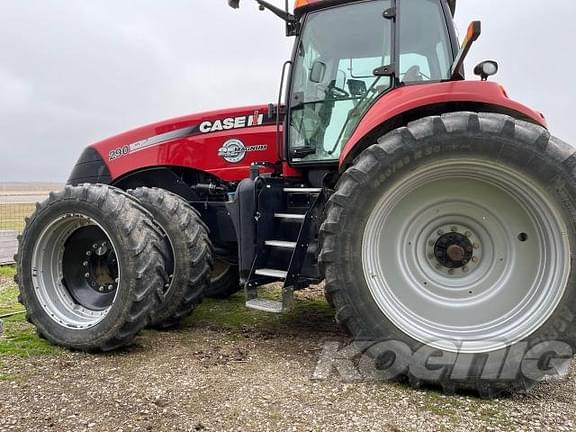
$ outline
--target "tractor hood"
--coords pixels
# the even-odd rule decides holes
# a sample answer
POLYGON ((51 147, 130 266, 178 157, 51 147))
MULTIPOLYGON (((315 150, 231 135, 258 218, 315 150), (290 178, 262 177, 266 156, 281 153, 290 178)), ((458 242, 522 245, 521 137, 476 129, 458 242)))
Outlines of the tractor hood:
POLYGON ((101 141, 88 147, 82 155, 69 179, 69 183, 74 184, 85 182, 113 183, 125 175, 145 168, 161 166, 176 166, 189 168, 209 173, 226 181, 240 180, 248 176, 250 163, 255 162, 277 162, 279 158, 276 121, 275 106, 259 105, 200 113, 167 120, 138 128, 101 141))

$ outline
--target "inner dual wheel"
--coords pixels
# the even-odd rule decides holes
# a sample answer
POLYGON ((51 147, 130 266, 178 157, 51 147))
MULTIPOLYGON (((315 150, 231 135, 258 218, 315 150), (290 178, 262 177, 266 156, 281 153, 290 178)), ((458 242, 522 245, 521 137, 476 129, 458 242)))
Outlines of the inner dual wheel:
POLYGON ((168 276, 169 281, 160 292, 160 301, 152 315, 150 327, 164 329, 176 326, 184 318, 190 314, 201 301, 208 287, 212 265, 212 247, 208 235, 208 229, 202 221, 198 212, 183 199, 179 196, 160 188, 141 187, 128 192, 137 199, 140 204, 149 211, 164 234, 162 249, 166 259, 165 270, 168 276))
MULTIPOLYGON (((342 177, 330 202, 322 233, 323 241, 321 259, 327 282, 327 294, 337 309, 337 319, 356 337, 377 342, 392 341, 407 349, 393 355, 394 369, 414 383, 428 382, 452 391, 457 388, 474 389, 490 396, 506 390, 526 389, 542 377, 564 371, 576 343, 572 329, 576 308, 572 254, 575 245, 576 183, 573 172, 561 163, 574 153, 573 149, 552 137, 540 127, 500 115, 457 113, 417 121, 380 139, 379 143, 364 151, 342 177), (536 358, 537 373, 526 373, 525 361, 536 358), (447 359, 441 368, 429 364, 438 364, 438 356, 447 359), (424 348, 429 354, 423 357, 416 354, 424 348)), ((390 353, 368 348, 378 365, 384 357, 390 359, 390 353)))

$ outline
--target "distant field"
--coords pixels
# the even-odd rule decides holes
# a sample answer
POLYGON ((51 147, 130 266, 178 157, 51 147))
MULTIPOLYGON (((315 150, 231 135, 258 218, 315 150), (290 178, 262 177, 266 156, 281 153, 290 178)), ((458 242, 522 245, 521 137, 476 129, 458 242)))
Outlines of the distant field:
POLYGON ((62 189, 63 185, 58 183, 21 182, 17 183, 0 183, 0 231, 10 230, 21 231, 24 226, 24 219, 32 213, 35 207, 36 202, 44 200, 50 191, 54 191, 62 189))
POLYGON ((0 196, 5 195, 39 193, 54 191, 62 189, 63 184, 59 183, 19 182, 18 183, 14 182, 15 183, 0 183, 0 196))
POLYGON ((33 212, 35 208, 35 203, 17 204, 0 204, 0 231, 7 230, 11 230, 20 231, 24 228, 25 218, 33 212))
POLYGON ((0 264, 10 263, 14 254, 16 253, 17 245, 16 237, 18 233, 21 233, 25 225, 25 218, 31 215, 35 209, 35 203, 45 199, 50 191, 62 190, 63 185, 56 183, 23 183, 0 183, 0 264))

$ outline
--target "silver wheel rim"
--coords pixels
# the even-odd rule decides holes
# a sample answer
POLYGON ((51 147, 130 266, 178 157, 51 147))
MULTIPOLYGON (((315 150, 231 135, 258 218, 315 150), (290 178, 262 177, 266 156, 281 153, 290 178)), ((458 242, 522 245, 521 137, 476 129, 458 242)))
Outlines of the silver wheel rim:
POLYGON ((374 208, 366 223, 362 244, 362 266, 368 287, 378 307, 395 326, 411 337, 423 343, 446 351, 472 353, 489 352, 511 345, 527 337, 540 328, 556 309, 565 291, 570 271, 570 251, 567 226, 558 208, 545 191, 530 179, 513 169, 488 161, 476 159, 450 159, 419 168, 398 181, 386 191, 374 208), (443 248, 447 243, 454 248, 454 242, 463 246, 458 251, 473 250, 465 258, 455 261, 448 260, 443 248))
MULTIPOLYGON (((66 281, 67 277, 63 262, 66 251, 70 246, 67 242, 76 233, 83 229, 92 228, 99 231, 111 249, 110 253, 117 257, 116 248, 110 236, 103 227, 93 219, 83 214, 74 213, 60 216, 45 227, 38 238, 33 251, 31 264, 32 280, 38 301, 48 316, 63 327, 75 330, 87 329, 93 327, 102 321, 108 314, 117 296, 120 286, 121 275, 120 271, 121 265, 117 264, 117 277, 106 285, 93 286, 95 292, 107 297, 105 305, 99 307, 93 306, 87 306, 80 303, 66 281)), ((92 250, 87 250, 81 258, 85 266, 91 256, 95 256, 102 252, 102 244, 94 245, 92 250)), ((90 273, 83 268, 87 278, 90 273)))

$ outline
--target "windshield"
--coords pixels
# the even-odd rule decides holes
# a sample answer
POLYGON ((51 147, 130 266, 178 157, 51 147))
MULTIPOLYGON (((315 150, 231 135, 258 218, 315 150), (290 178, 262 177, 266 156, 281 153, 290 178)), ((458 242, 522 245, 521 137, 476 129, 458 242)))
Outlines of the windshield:
MULTIPOLYGON (((385 18, 382 13, 393 6, 393 0, 380 0, 349 4, 308 13, 296 51, 293 70, 289 120, 289 149, 291 160, 295 162, 303 161, 338 160, 341 150, 372 103, 393 86, 393 79, 388 76, 374 76, 374 70, 393 63, 393 34, 394 20, 385 18)), ((400 24, 399 81, 405 83, 447 80, 452 59, 452 53, 442 8, 439 0, 411 0, 395 2, 400 8, 400 24)))
POLYGON ((375 98, 391 87, 391 77, 374 77, 373 69, 391 63, 392 41, 392 20, 383 18, 383 12, 391 6, 391 0, 383 0, 342 6, 309 14, 298 47, 293 72, 292 95, 290 117, 290 150, 293 161, 338 159, 342 141, 346 140, 367 108, 375 98))

